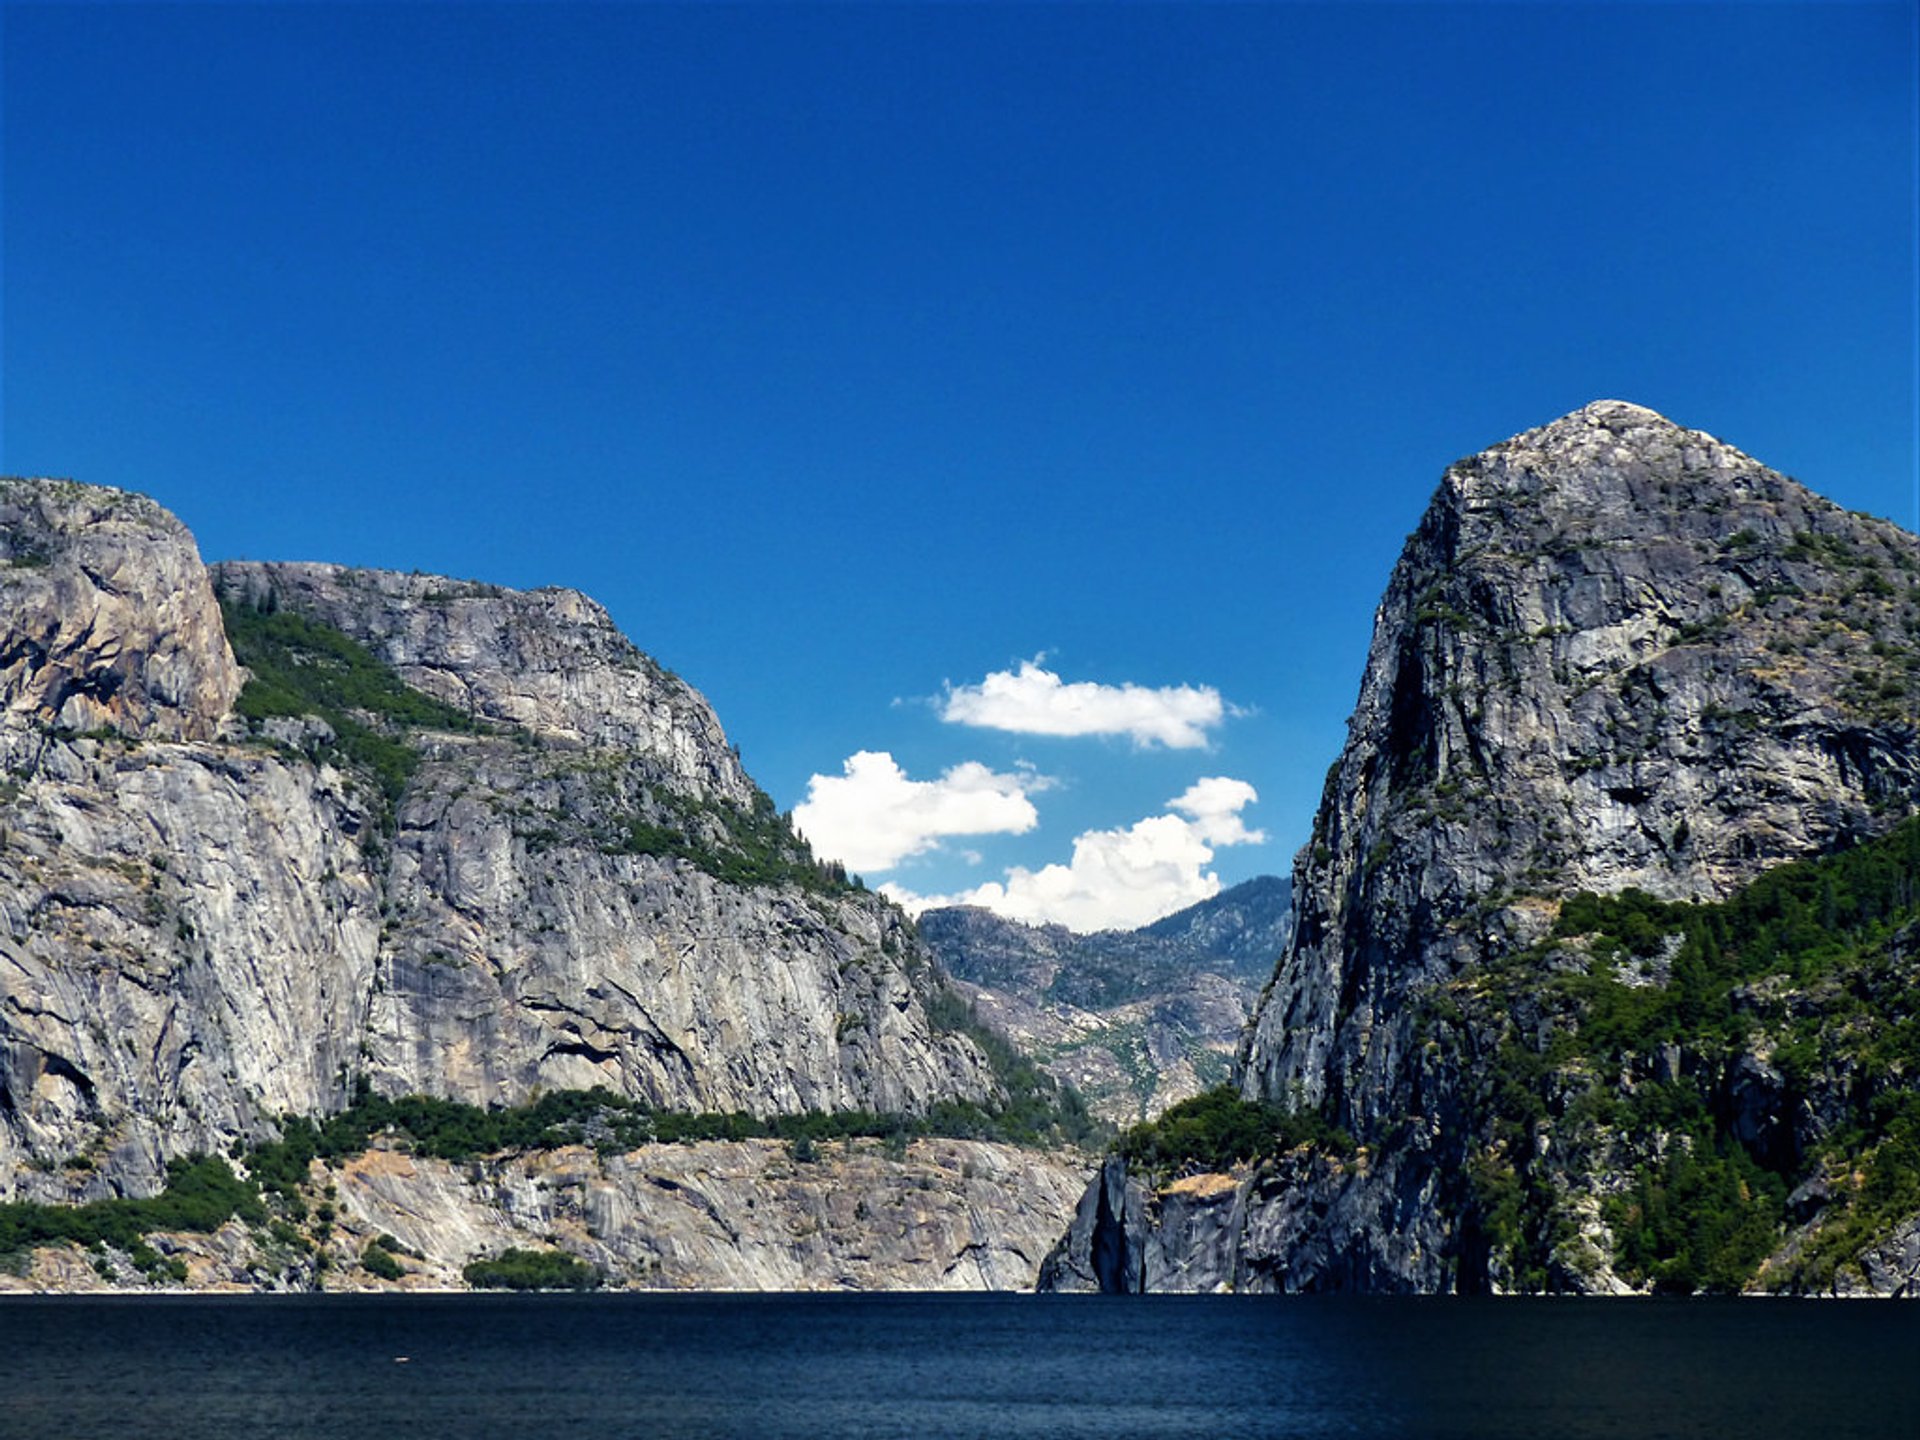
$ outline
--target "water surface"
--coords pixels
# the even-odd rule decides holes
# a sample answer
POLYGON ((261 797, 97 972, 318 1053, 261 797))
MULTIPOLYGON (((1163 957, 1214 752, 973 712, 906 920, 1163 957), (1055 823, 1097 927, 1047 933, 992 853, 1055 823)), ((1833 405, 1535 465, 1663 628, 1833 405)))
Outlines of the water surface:
POLYGON ((1177 1437, 1406 1437, 1410 1440, 1585 1440, 1589 1437, 1875 1437, 1920 1436, 1920 1306, 1896 1302, 1482 1300, 1286 1297, 467 1295, 447 1296, 17 1298, 0 1301, 0 1436, 15 1440, 118 1436, 316 1440, 391 1435, 406 1440, 487 1440, 575 1431, 603 1440, 988 1440, 1177 1437))

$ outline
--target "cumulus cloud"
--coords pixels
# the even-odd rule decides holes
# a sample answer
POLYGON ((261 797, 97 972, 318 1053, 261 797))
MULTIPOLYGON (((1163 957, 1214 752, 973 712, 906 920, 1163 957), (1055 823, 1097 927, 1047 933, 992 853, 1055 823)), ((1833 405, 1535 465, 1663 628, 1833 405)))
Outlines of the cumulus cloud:
POLYGON ((1225 777, 1210 777, 1197 782, 1169 804, 1169 813, 1143 819, 1125 829, 1087 831, 1075 839, 1071 863, 1048 865, 1037 871, 1014 867, 1003 882, 989 882, 953 896, 920 896, 891 883, 880 890, 913 913, 938 905, 970 904, 1028 923, 1058 923, 1078 932, 1136 928, 1219 892, 1219 878, 1206 868, 1218 846, 1264 842, 1264 832, 1247 828, 1239 812, 1258 798, 1253 785, 1225 777))
POLYGON ((1186 815, 1199 838, 1213 846, 1265 842, 1265 833, 1246 828, 1239 812, 1258 798, 1256 789, 1248 782, 1226 777, 1208 777, 1197 781, 1178 797, 1169 802, 1169 808, 1186 815))
POLYGON ((945 836, 1028 832, 1039 822, 1029 795, 1048 786, 1047 778, 1031 772, 1002 773, 974 761, 953 766, 935 780, 912 781, 888 752, 861 751, 844 761, 842 776, 812 775, 805 801, 794 808, 793 821, 823 858, 837 859, 855 872, 884 870, 935 847, 945 836))
POLYGON ((939 708, 944 721, 1025 734, 1061 736, 1124 735, 1141 747, 1159 744, 1176 750, 1206 746, 1209 730, 1221 723, 1230 710, 1216 689, 1206 686, 1145 687, 1129 683, 1117 686, 1088 682, 1066 682, 1035 660, 1022 662, 1016 671, 991 672, 978 684, 948 688, 939 708))

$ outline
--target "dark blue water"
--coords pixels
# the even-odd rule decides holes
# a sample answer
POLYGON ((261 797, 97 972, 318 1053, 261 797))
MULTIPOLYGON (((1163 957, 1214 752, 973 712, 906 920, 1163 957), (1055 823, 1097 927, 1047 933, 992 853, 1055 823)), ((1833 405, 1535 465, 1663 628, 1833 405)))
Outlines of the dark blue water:
POLYGON ((1199 1437, 1463 1437, 1724 1437, 1826 1440, 1920 1436, 1920 1305, 1888 1302, 1736 1302, 1364 1300, 1330 1298, 931 1296, 377 1296, 14 1299, 0 1302, 0 1436, 13 1440, 85 1440, 89 1437, 398 1437, 407 1440, 585 1434, 596 1440, 815 1440, 1199 1437))

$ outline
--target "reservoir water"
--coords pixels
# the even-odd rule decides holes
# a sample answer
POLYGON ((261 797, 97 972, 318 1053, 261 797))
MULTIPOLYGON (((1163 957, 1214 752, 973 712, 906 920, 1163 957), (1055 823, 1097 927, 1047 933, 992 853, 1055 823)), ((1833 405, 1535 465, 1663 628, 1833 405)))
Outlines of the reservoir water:
POLYGON ((1177 1437, 1405 1437, 1409 1440, 1584 1440, 1588 1437, 1821 1437, 1920 1437, 1920 1304, 1891 1302, 1501 1300, 1207 1297, 565 1295, 13 1298, 0 1301, 0 1435, 9 1440, 90 1440, 94 1437, 457 1440, 577 1434, 600 1440, 988 1440, 1177 1437))

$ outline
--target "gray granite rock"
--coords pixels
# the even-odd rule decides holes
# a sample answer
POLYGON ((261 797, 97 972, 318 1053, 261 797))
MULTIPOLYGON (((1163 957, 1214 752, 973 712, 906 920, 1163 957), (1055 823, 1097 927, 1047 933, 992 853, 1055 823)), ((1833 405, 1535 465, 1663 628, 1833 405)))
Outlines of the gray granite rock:
MULTIPOLYGON (((382 1147, 311 1170, 310 1198, 317 1205, 326 1194, 336 1218, 316 1252, 233 1221, 212 1235, 158 1234, 149 1243, 188 1272, 180 1288, 203 1291, 415 1290, 464 1288, 463 1267, 506 1251, 560 1249, 600 1271, 610 1288, 741 1290, 1018 1290, 1031 1288, 1045 1249, 1067 1220, 1088 1173, 1080 1158, 975 1141, 925 1139, 896 1154, 878 1140, 823 1144, 805 1161, 777 1140, 657 1145, 605 1156, 577 1147, 456 1164, 382 1147), (385 1236, 398 1278, 381 1278, 364 1267, 367 1247, 385 1236)), ((48 1246, 0 1278, 0 1291, 153 1290, 156 1284, 115 1254, 103 1278, 83 1251, 48 1246)))
POLYGON ((275 1116, 337 1110, 362 1078, 384 1093, 430 1093, 486 1106, 595 1084, 665 1108, 787 1113, 816 1109, 921 1112, 940 1100, 991 1101, 997 1086, 984 1056, 963 1036, 935 1032, 925 1007, 942 978, 900 911, 853 887, 727 880, 693 859, 750 812, 775 825, 705 700, 622 637, 599 606, 572 591, 517 592, 430 577, 304 565, 221 565, 217 584, 237 601, 297 613, 352 635, 412 685, 477 718, 478 729, 412 734, 421 761, 395 804, 339 759, 324 721, 275 720, 254 737, 232 712, 241 683, 209 579, 183 527, 147 499, 63 482, 9 482, 0 489, 0 593, 8 602, 0 667, 0 1197, 78 1198, 155 1187, 165 1158, 270 1134, 275 1116), (635 825, 676 828, 686 843, 655 853, 625 842, 635 825))
MULTIPOLYGON (((1499 1290, 1513 1283, 1479 1229, 1469 1164, 1488 1153, 1483 1085, 1498 1038, 1464 1022, 1429 1025, 1437 998, 1471 995, 1483 969, 1545 937, 1567 893, 1639 888, 1666 899, 1720 899, 1778 862, 1814 855, 1883 831, 1912 806, 1920 773, 1909 605, 1920 570, 1920 542, 1888 522, 1846 511, 1720 441, 1631 404, 1604 400, 1451 466, 1395 568, 1378 611, 1358 700, 1294 875, 1295 930, 1257 1013, 1239 1071, 1246 1096, 1321 1111, 1361 1142, 1355 1165, 1276 1161, 1195 1203, 1166 1197, 1132 1208, 1148 1288, 1200 1288, 1499 1290)), ((1630 1181, 1602 1160, 1555 1172, 1550 1129, 1531 1136, 1541 1170, 1575 1186, 1562 1197, 1572 1233, 1553 1258, 1549 1287, 1610 1293, 1625 1287, 1609 1268, 1601 1202, 1630 1181)), ((1734 1065, 1720 1095, 1742 1137, 1795 1154, 1830 1121, 1845 1076, 1816 1081, 1805 1104, 1789 1107, 1778 1070, 1759 1052, 1734 1065)), ((1895 1244, 1872 1287, 1905 1285, 1895 1244)), ((1640 961, 1639 984, 1665 984, 1667 955, 1640 961)), ((1671 1078, 1691 1057, 1656 1054, 1652 1072, 1671 1078)))
POLYGON ((212 738, 240 689, 242 677, 225 642, 218 609, 192 538, 181 523, 146 497, 70 481, 0 479, 0 689, 8 725, 86 732, 110 729, 131 737, 179 740, 212 738))

